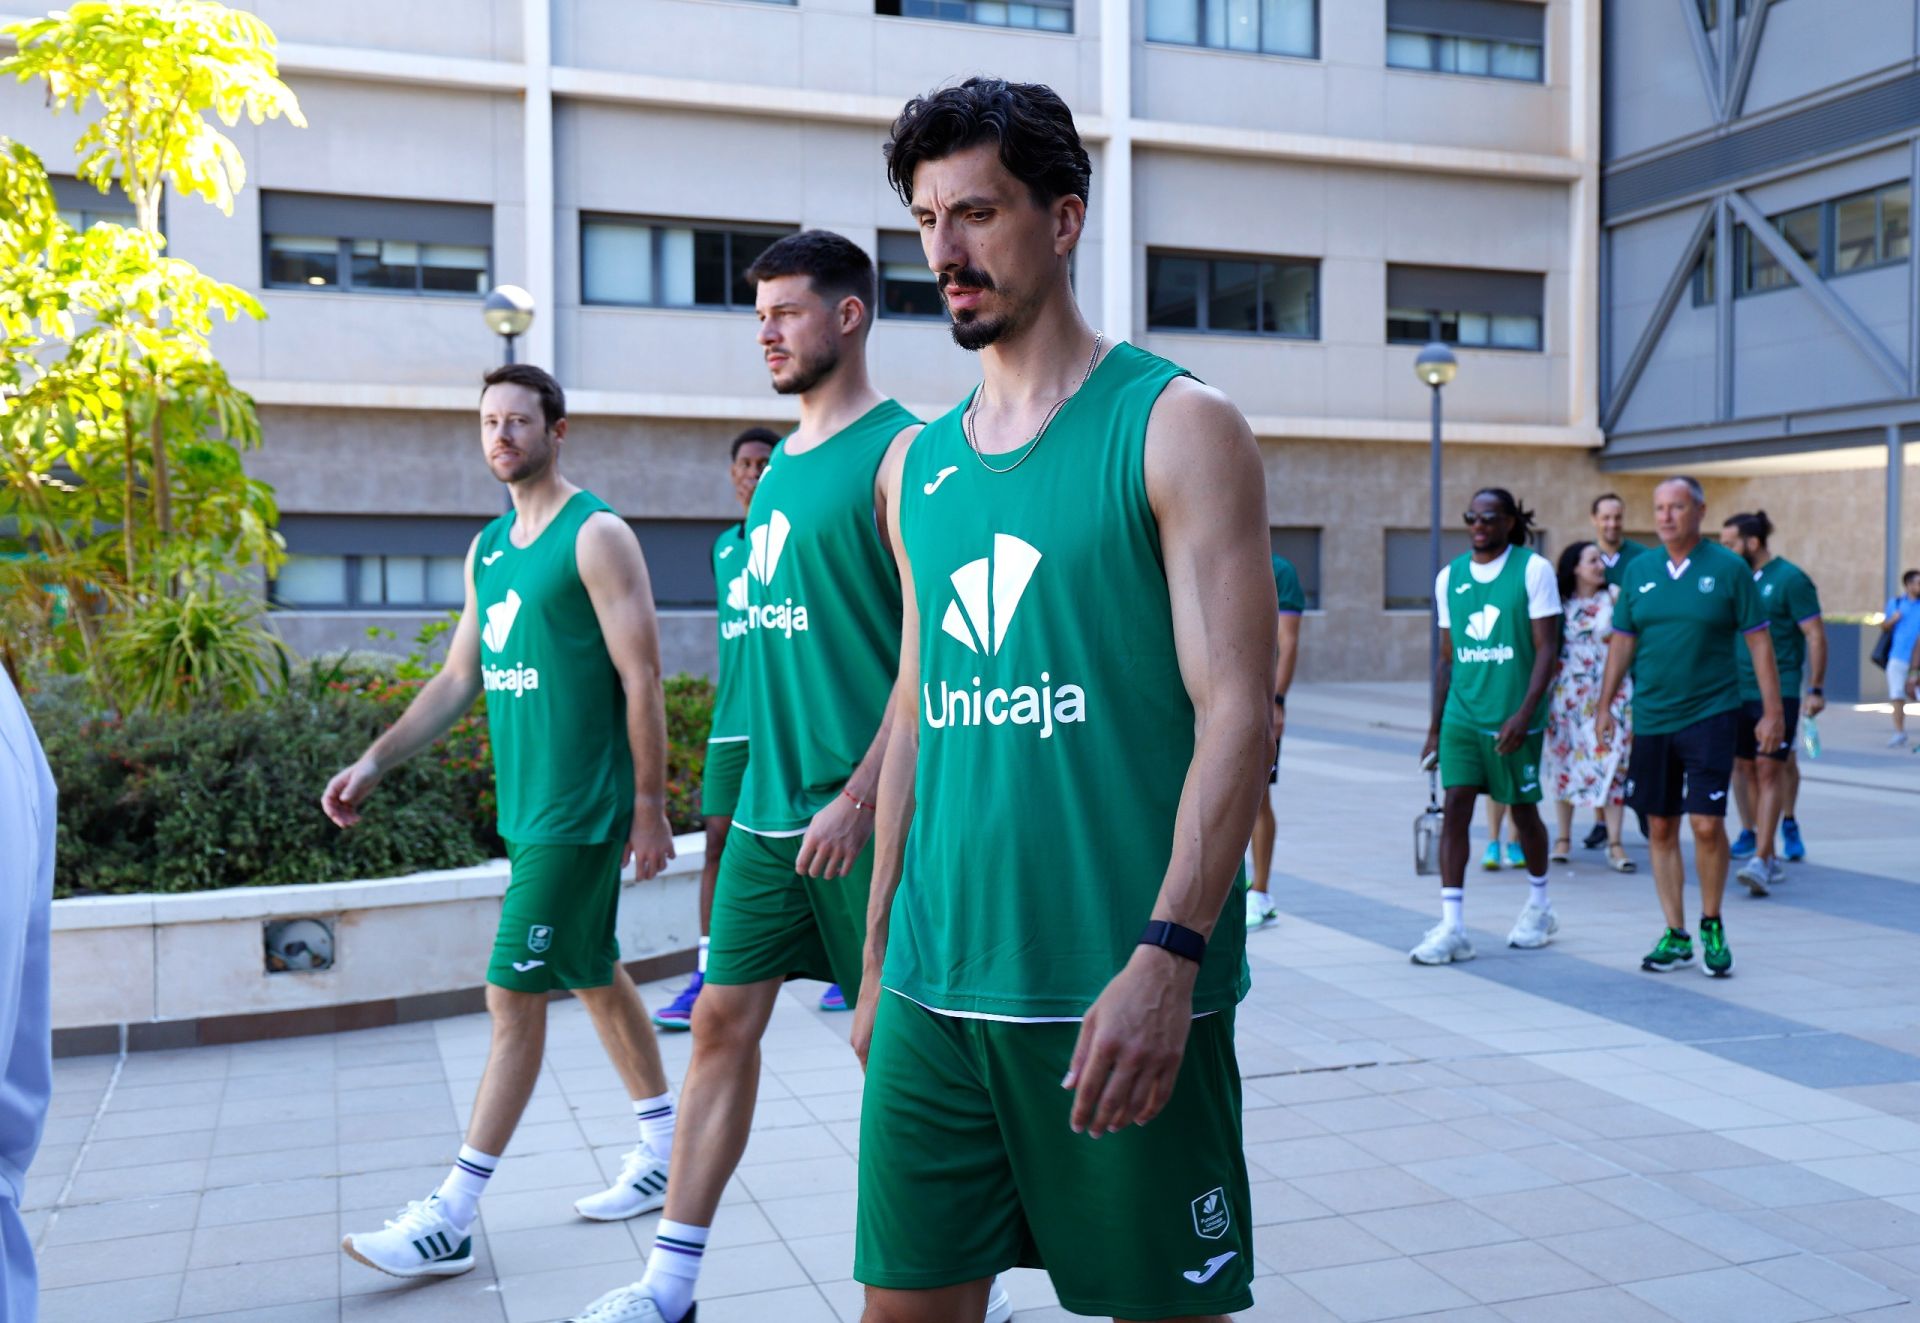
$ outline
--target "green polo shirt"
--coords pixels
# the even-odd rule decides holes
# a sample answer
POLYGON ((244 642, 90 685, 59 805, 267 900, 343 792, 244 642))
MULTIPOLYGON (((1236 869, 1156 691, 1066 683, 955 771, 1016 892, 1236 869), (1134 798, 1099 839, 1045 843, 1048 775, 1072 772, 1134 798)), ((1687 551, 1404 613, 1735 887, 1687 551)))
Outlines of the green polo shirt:
POLYGON ((1279 613, 1299 615, 1307 609, 1305 596, 1296 569, 1288 559, 1275 554, 1271 558, 1277 594, 1279 613))
MULTIPOLYGON (((1647 552, 1649 548, 1631 539, 1623 539, 1620 550, 1612 563, 1605 566, 1605 581, 1610 585, 1617 585, 1623 582, 1626 569, 1631 562, 1647 552)), ((1603 563, 1606 553, 1602 551, 1603 563)))
MULTIPOLYGON (((1797 698, 1801 693, 1807 645, 1800 625, 1823 614, 1815 584, 1798 565, 1776 556, 1752 574, 1771 633, 1779 674, 1782 699, 1797 698)), ((1739 675, 1739 689, 1743 701, 1760 701, 1762 697, 1748 649, 1737 646, 1734 653, 1739 675)))
POLYGON ((1741 635, 1767 625, 1751 569, 1742 558, 1713 541, 1702 540, 1676 570, 1665 551, 1638 556, 1627 568, 1612 621, 1615 630, 1638 638, 1633 664, 1633 727, 1636 734, 1671 733, 1742 704, 1734 652, 1747 649, 1741 635))

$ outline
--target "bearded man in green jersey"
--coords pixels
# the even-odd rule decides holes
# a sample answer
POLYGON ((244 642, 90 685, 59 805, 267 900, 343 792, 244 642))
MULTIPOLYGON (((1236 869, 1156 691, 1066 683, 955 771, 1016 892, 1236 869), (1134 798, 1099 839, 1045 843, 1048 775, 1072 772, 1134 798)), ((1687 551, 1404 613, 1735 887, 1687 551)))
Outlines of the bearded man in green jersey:
MULTIPOLYGON (((1750 565, 1768 623, 1778 671, 1784 723, 1782 745, 1762 756, 1757 749, 1753 730, 1763 714, 1761 692, 1750 657, 1744 648, 1735 649, 1743 716, 1736 730, 1735 797, 1750 826, 1743 834, 1752 855, 1736 875, 1754 896, 1764 896, 1787 878, 1775 849, 1775 831, 1783 827, 1789 843, 1800 844, 1799 828, 1788 807, 1788 791, 1794 775, 1794 741, 1800 716, 1814 717, 1825 708, 1823 685, 1828 651, 1818 590, 1802 568, 1769 550, 1773 521, 1761 511, 1733 515, 1722 527, 1721 543, 1750 565), (1801 695, 1803 676, 1807 685, 1805 700, 1801 695)), ((1737 858, 1741 852, 1736 843, 1731 852, 1737 858)))
POLYGON ((1542 798, 1541 763, 1547 718, 1544 701, 1557 669, 1561 600, 1553 567, 1528 546, 1534 516, 1502 487, 1477 491, 1465 515, 1472 549, 1441 570, 1433 590, 1441 644, 1432 702, 1432 721, 1422 761, 1437 753, 1445 800, 1439 855, 1442 878, 1442 919, 1409 954, 1414 964, 1437 965, 1475 958, 1463 925, 1464 882, 1474 804, 1480 792, 1510 809, 1529 872, 1530 893, 1509 935, 1508 946, 1527 949, 1546 946, 1559 927, 1548 896, 1549 841, 1537 807, 1542 798))
POLYGON ((1776 660, 1768 623, 1750 568, 1739 556, 1700 534, 1707 506, 1700 484, 1690 477, 1672 477, 1654 489, 1654 515, 1664 554, 1649 552, 1631 562, 1621 584, 1596 720, 1598 747, 1606 748, 1614 730, 1612 704, 1627 673, 1633 676, 1633 742, 1626 787, 1628 804, 1646 816, 1657 891, 1667 927, 1641 965, 1651 973, 1693 966, 1696 950, 1685 919, 1685 863, 1678 838, 1682 813, 1690 819, 1700 888, 1701 965, 1710 977, 1727 977, 1734 967, 1721 913, 1730 849, 1724 821, 1743 708, 1733 649, 1743 646, 1750 654, 1760 706, 1753 728, 1755 751, 1768 755, 1783 744, 1785 725, 1776 660))
POLYGON ((977 78, 910 102, 892 127, 888 176, 917 223, 961 346, 981 353, 982 385, 890 462, 890 500, 905 601, 892 745, 885 761, 865 974, 854 1039, 866 1062, 854 1276, 868 1286, 867 1323, 946 1323, 978 1317, 993 1274, 1018 1264, 1045 1267, 1068 1310, 1131 1319, 1216 1318, 1251 1305, 1250 1211, 1232 1023, 1248 984, 1237 870, 1270 758, 1276 600, 1267 553, 1262 462, 1244 418, 1225 398, 1164 359, 1094 332, 1073 299, 1069 262, 1083 232, 1092 169, 1067 107, 1050 88, 977 78))
POLYGON ((662 1206, 675 1116, 654 1034, 631 979, 619 963, 615 930, 622 865, 631 860, 640 879, 654 877, 675 853, 665 811, 665 723, 656 620, 646 563, 632 529, 602 501, 561 476, 557 463, 568 432, 564 394, 548 372, 520 364, 488 373, 480 407, 482 446, 491 473, 508 487, 513 508, 486 526, 467 552, 465 603, 442 669, 360 759, 330 780, 322 808, 341 828, 350 828, 386 771, 431 744, 485 693, 502 834, 512 865, 485 991, 493 1038, 463 1148, 440 1189, 404 1209, 381 1230, 346 1235, 344 1252, 368 1265, 400 1277, 455 1275, 473 1267, 470 1232, 478 1201, 527 1104, 541 1067, 549 991, 566 987, 583 1001, 633 1103, 642 1136, 612 1188, 577 1201, 575 1210, 591 1220, 615 1220, 662 1206))

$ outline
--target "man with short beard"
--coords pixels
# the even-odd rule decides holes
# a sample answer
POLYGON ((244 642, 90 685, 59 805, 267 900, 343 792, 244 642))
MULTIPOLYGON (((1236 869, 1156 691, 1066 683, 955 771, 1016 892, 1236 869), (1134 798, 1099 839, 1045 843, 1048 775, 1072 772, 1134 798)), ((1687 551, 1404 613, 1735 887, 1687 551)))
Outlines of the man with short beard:
POLYGON ((861 980, 875 800, 885 751, 900 636, 900 590, 889 539, 883 460, 909 443, 920 424, 902 405, 879 394, 867 376, 866 345, 875 306, 875 270, 867 253, 841 235, 815 230, 788 236, 769 247, 746 272, 757 285, 758 340, 776 392, 800 398, 800 425, 776 447, 754 494, 746 523, 744 680, 748 762, 716 883, 706 979, 692 1017, 694 1047, 683 1088, 674 1175, 642 1280, 603 1295, 579 1316, 595 1323, 682 1323, 695 1317, 694 1288, 718 1204, 746 1146, 756 1099, 762 1039, 782 983, 797 976, 839 983, 852 1000, 877 994, 861 980))
POLYGON ((577 1200, 574 1210, 591 1221, 621 1219, 662 1206, 675 1116, 655 1036, 632 981, 620 964, 615 932, 622 866, 631 859, 640 879, 654 877, 674 854, 665 808, 666 735, 656 619, 647 568, 634 532, 606 503, 563 477, 557 463, 568 432, 564 393, 547 371, 515 364, 487 373, 479 407, 483 450, 492 476, 507 485, 512 508, 484 528, 467 552, 465 602, 443 665, 389 730, 326 786, 321 807, 338 826, 351 829, 384 774, 433 743, 485 693, 498 803, 498 827, 512 861, 485 990, 493 1037, 463 1147, 443 1184, 425 1199, 410 1202, 380 1230, 347 1234, 342 1250, 364 1264, 399 1277, 452 1276, 474 1267, 470 1233, 478 1202, 533 1092, 543 1058, 548 993, 565 987, 583 1002, 632 1102, 641 1135, 612 1188, 577 1200))

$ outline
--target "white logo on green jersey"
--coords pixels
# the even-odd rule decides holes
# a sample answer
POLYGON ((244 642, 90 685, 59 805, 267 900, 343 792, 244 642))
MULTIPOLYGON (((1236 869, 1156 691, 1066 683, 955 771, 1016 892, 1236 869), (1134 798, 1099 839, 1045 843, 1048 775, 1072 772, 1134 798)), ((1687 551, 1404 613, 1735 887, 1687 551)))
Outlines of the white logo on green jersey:
MULTIPOLYGON (((1015 536, 995 534, 992 557, 970 561, 949 576, 957 594, 943 617, 942 630, 976 655, 998 654, 1012 619, 1043 556, 1037 549, 1015 536)), ((930 683, 922 684, 926 724, 933 729, 986 725, 1038 726, 1040 739, 1050 738, 1058 725, 1085 722, 1086 695, 1081 686, 1065 683, 1054 689, 1049 672, 1041 671, 1038 684, 985 688, 980 676, 973 676, 970 687, 941 681, 937 698, 930 683)))
POLYGON ((771 582, 790 532, 791 525, 787 516, 782 511, 772 510, 768 522, 752 529, 749 535, 750 550, 749 571, 763 586, 771 582))
MULTIPOLYGON (((739 587, 738 608, 745 612, 745 627, 772 630, 788 638, 808 629, 808 615, 805 605, 795 605, 790 597, 779 603, 756 603, 749 600, 747 579, 751 577, 764 586, 770 585, 791 531, 791 524, 784 512, 771 510, 767 523, 752 528, 748 534, 749 556, 746 570, 735 583, 739 587)), ((734 585, 729 586, 729 607, 735 604, 734 585)))
POLYGON ((522 600, 515 590, 509 589, 502 601, 486 608, 482 637, 490 651, 498 652, 504 650, 509 635, 518 613, 522 600))
POLYGON ((1484 642, 1490 637, 1501 615, 1500 607, 1490 604, 1470 614, 1466 629, 1467 636, 1477 642, 1484 642))
POLYGON ((949 466, 943 467, 932 481, 923 484, 923 493, 929 496, 933 495, 944 482, 948 478, 958 471, 958 466, 949 466))

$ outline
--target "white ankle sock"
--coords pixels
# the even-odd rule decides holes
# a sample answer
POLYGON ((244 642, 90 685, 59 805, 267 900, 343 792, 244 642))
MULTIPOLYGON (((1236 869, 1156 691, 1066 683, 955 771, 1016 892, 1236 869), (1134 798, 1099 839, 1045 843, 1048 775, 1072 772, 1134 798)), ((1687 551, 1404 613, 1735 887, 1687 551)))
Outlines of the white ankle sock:
POLYGON ((1455 887, 1443 887, 1441 894, 1443 923, 1451 929, 1458 930, 1463 929, 1463 888, 1455 887))
POLYGON ((696 972, 704 976, 707 968, 709 945, 709 937, 704 935, 699 938, 698 946, 696 972))
POLYGON ((653 1300, 668 1323, 678 1323, 689 1311, 710 1229, 677 1223, 663 1218, 659 1223, 640 1286, 653 1300))
POLYGON ((655 1155, 663 1160, 669 1160, 676 1127, 676 1114, 671 1091, 654 1098, 634 1100, 632 1106, 638 1119, 641 1139, 655 1155))
POLYGON ((500 1159, 463 1144, 459 1151, 457 1160, 439 1189, 438 1196, 449 1220, 459 1227, 470 1227, 475 1217, 478 1202, 500 1159))
POLYGON ((1528 879, 1531 889, 1530 904, 1540 908, 1550 908, 1551 902, 1548 892, 1549 875, 1534 876, 1530 874, 1528 879))

